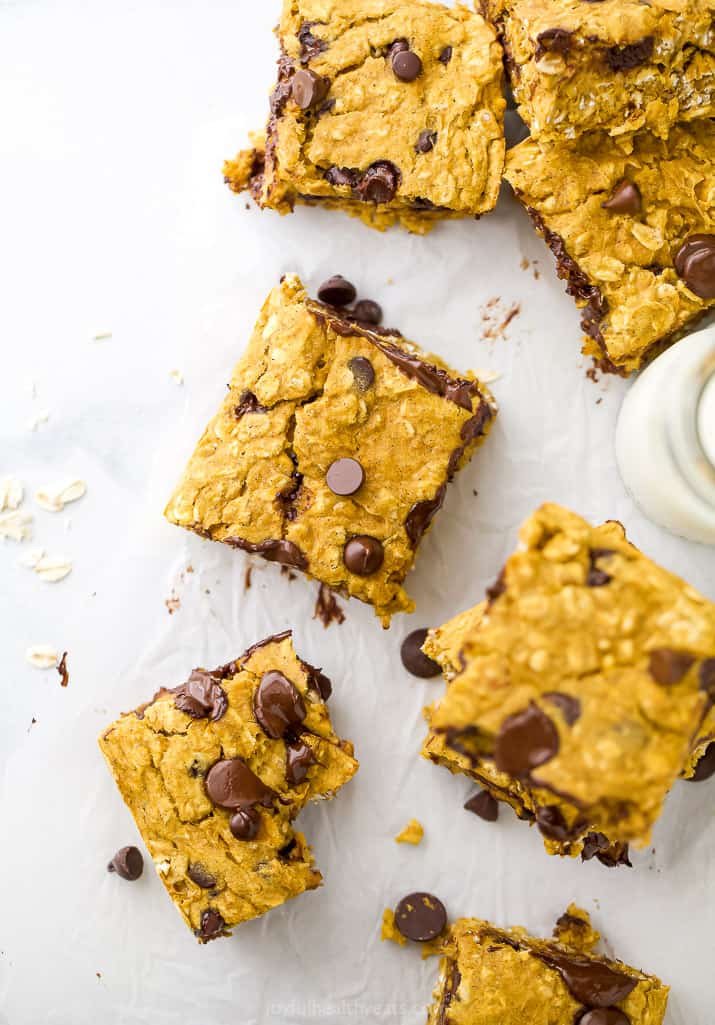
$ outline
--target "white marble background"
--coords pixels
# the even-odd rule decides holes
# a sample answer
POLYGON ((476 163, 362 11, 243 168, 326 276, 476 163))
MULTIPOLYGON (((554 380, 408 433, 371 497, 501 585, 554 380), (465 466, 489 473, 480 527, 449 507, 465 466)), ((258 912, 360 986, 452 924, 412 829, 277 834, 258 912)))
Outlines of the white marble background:
POLYGON ((87 479, 88 495, 59 514, 35 509, 35 543, 74 562, 70 577, 51 585, 17 563, 23 547, 9 540, 0 546, 0 634, 4 673, 0 691, 0 1024, 9 1025, 213 1025, 373 1021, 422 1024, 436 965, 378 940, 381 909, 414 888, 439 893, 452 915, 474 914, 545 933, 572 898, 588 908, 620 957, 661 975, 673 986, 669 1025, 712 1025, 713 1015, 715 784, 676 785, 650 849, 627 872, 547 858, 536 832, 505 813, 491 826, 461 810, 470 785, 418 759, 423 708, 442 685, 408 678, 398 658, 399 642, 411 628, 435 623, 478 600, 514 544, 518 524, 543 499, 562 501, 595 520, 617 516, 646 551, 715 598, 712 553, 667 535, 641 518, 622 488, 613 460, 613 429, 625 383, 586 380, 575 310, 552 272, 550 257, 509 196, 483 221, 445 224, 424 240, 395 231, 382 236, 340 215, 305 209, 286 219, 247 208, 221 184, 221 163, 263 119, 272 75, 278 2, 5 0, 0 9, 0 471, 21 477, 29 493, 65 474, 87 479), (409 584, 420 612, 383 633, 368 608, 350 604, 345 624, 325 630, 312 616, 316 587, 259 564, 245 593, 244 556, 184 535, 161 520, 163 504, 199 431, 217 403, 266 292, 286 269, 299 271, 311 287, 339 271, 384 305, 388 322, 459 365, 495 369, 502 414, 487 445, 455 484, 409 584), (306 811, 301 819, 325 876, 325 887, 241 928, 232 939, 200 948, 182 924, 151 868, 132 886, 106 873, 114 849, 139 839, 94 744, 99 728, 162 685, 179 683, 193 665, 223 663, 256 639, 291 624, 299 651, 334 678, 333 720, 355 743, 362 771, 334 802, 306 811), (70 685, 25 663, 26 647, 42 643, 69 651, 70 685), (503 314, 516 302, 522 307, 502 339, 485 338, 487 303, 496 296, 503 314), (397 846, 392 838, 412 815, 427 828, 422 847, 397 846), (170 617, 164 602, 174 591, 182 606, 170 617), (33 432, 27 426, 44 410, 50 418, 33 432), (185 375, 183 387, 168 377, 176 368, 185 375))

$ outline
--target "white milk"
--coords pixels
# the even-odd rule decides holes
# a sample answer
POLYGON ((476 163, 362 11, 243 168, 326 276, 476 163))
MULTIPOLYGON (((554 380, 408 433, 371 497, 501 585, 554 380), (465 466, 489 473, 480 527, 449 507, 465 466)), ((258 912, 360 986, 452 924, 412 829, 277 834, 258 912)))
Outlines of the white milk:
POLYGON ((638 377, 624 400, 616 430, 616 458, 625 487, 648 518, 676 534, 694 541, 715 546, 715 324, 681 340, 661 355, 638 377))

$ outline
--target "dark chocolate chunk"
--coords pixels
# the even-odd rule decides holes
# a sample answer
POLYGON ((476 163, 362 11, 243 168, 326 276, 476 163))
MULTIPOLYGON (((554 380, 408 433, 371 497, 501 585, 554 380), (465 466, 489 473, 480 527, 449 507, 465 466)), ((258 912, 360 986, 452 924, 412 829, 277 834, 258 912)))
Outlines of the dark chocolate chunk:
POLYGON ((590 587, 597 587, 604 586, 611 582, 612 576, 598 566, 598 560, 609 556, 615 554, 615 551, 611 549, 599 548, 589 550, 589 568, 586 581, 586 585, 590 587))
POLYGON ((614 189, 609 199, 601 204, 603 208, 620 214, 636 215, 642 211, 642 198, 639 188, 634 184, 626 179, 623 179, 614 189))
POLYGON ((569 30, 556 27, 542 31, 537 37, 537 43, 535 53, 535 60, 538 61, 548 53, 554 53, 562 55, 566 55, 571 49, 573 37, 573 32, 569 30))
POLYGON ((206 779, 206 788, 209 798, 218 806, 232 810, 249 808, 256 804, 269 805, 273 796, 273 791, 263 783, 240 758, 231 758, 216 762, 209 770, 206 779))
POLYGON ((427 636, 428 631, 425 627, 413 631, 403 640, 400 651, 402 663, 407 671, 416 677, 428 679, 440 675, 441 670, 439 665, 421 650, 427 636))
POLYGON ((377 161, 368 167, 357 186, 358 195, 363 201, 378 204, 386 204, 391 202, 397 191, 401 177, 398 169, 390 161, 377 161))
POLYGON ((581 712, 581 704, 579 700, 571 695, 560 692, 548 692, 543 695, 544 699, 559 708, 567 724, 571 726, 580 718, 581 712))
POLYGON ((140 851, 134 846, 127 846, 118 850, 107 866, 108 871, 116 874, 121 878, 130 881, 136 881, 142 875, 143 869, 143 857, 140 851))
POLYGON ((175 700, 176 708, 196 719, 207 718, 213 721, 219 720, 225 713, 228 707, 228 699, 225 691, 208 672, 198 669, 192 672, 187 682, 178 689, 175 700))
POLYGON ((400 49, 392 53, 391 62, 392 70, 397 78, 404 82, 411 82, 415 81, 422 71, 423 66, 421 60, 418 55, 409 49, 400 49))
POLYGON ((231 818, 229 822, 229 827, 233 836, 237 839, 246 841, 255 839, 259 831, 260 825, 260 817, 257 811, 253 808, 245 808, 237 811, 231 818))
POLYGON ((666 686, 675 685, 684 677, 695 661, 695 657, 691 653, 667 648, 659 648, 650 652, 648 666, 651 677, 659 684, 666 686))
POLYGON ((453 46, 446 46, 439 55, 438 60, 446 66, 451 60, 453 55, 453 46))
POLYGON ((697 763, 693 775, 689 778, 689 782, 699 782, 709 780, 715 773, 715 741, 706 748, 704 753, 697 763))
POLYGON ((499 802, 487 791, 480 791, 468 800, 464 805, 465 809, 475 814, 479 817, 488 822, 497 822, 499 811, 499 802))
POLYGON ((626 1014, 616 1007, 610 1007, 587 1010, 584 1015, 578 1018, 576 1025, 631 1025, 631 1020, 626 1014))
POLYGON ((359 491, 365 481, 365 474, 363 468, 359 462, 352 458, 341 458, 331 463, 326 474, 326 482, 331 491, 337 496, 350 496, 359 491))
POLYGON ((216 938, 224 933, 226 924, 219 912, 211 908, 202 911, 200 919, 200 927, 197 933, 200 939, 207 941, 216 938))
POLYGON ((301 783, 305 780, 310 766, 316 763, 316 757, 311 747, 305 741, 300 740, 289 745, 286 751, 286 778, 289 784, 296 785, 301 783))
POLYGON ((216 886, 217 880, 201 863, 191 863, 187 869, 187 876, 198 886, 205 889, 212 889, 216 886))
POLYGON ((424 154, 430 152, 436 144, 438 136, 436 131, 428 130, 423 130, 418 137, 415 147, 415 151, 420 154, 424 154))
POLYGON ((569 828, 563 815, 556 805, 537 807, 536 814, 536 823, 539 830, 544 837, 563 843, 573 839, 573 831, 569 828))
POLYGON ((323 702, 327 702, 332 693, 332 683, 330 679, 322 673, 320 669, 301 661, 301 665, 307 674, 309 688, 318 693, 323 702))
POLYGON ((715 658, 704 659, 700 666, 699 673, 699 686, 710 698, 715 703, 715 658))
POLYGON ((293 683, 277 670, 265 672, 253 697, 253 708, 256 719, 266 735, 274 739, 282 739, 289 734, 295 736, 307 714, 303 698, 293 683))
POLYGON ((318 297, 321 301, 338 308, 346 306, 354 300, 356 296, 356 290, 353 284, 340 275, 335 275, 323 283, 318 290, 318 297))
POLYGON ((502 724, 496 740, 494 755, 495 762, 498 769, 518 778, 527 777, 533 769, 547 762, 557 754, 559 749, 559 737, 555 725, 535 703, 531 702, 528 708, 506 718, 502 724))
POLYGON ((366 535, 358 535, 350 539, 344 547, 343 560, 346 567, 350 572, 360 576, 369 576, 378 571, 384 562, 384 550, 381 542, 376 538, 366 535))
MULTIPOLYGON (((291 79, 294 67, 292 60, 284 54, 278 61, 278 81, 270 97, 270 111, 274 116, 279 117, 283 114, 286 105, 291 95, 291 79)), ((262 173, 263 168, 258 168, 255 157, 253 174, 262 173)))
POLYGON ((234 416, 238 419, 247 414, 255 414, 268 412, 268 408, 260 404, 255 394, 248 390, 244 390, 239 397, 239 403, 234 408, 234 416))
POLYGON ((357 188, 360 181, 360 175, 355 171, 349 168, 333 166, 325 171, 324 176, 325 180, 330 184, 336 187, 348 187, 353 189, 357 188))
POLYGON ((376 302, 368 299, 357 302, 351 312, 351 317, 360 322, 367 325, 379 325, 382 320, 383 313, 380 305, 376 302))
POLYGON ((330 81, 310 70, 301 69, 296 72, 292 80, 291 89, 293 99, 301 109, 306 110, 316 105, 324 100, 330 88, 330 81))
POLYGON ((387 61, 391 61, 396 54, 409 50, 409 43, 405 38, 394 40, 387 48, 386 53, 387 61))
POLYGON ((676 271, 689 289, 695 294, 704 299, 715 299, 715 234, 696 234, 691 236, 685 241, 676 254, 674 261, 676 271))
POLYGON ((320 23, 312 22, 305 22, 301 26, 298 32, 298 39, 301 45, 301 59, 306 63, 323 52, 328 49, 328 43, 324 40, 316 36, 312 31, 315 25, 320 23))
POLYGON ((653 55, 655 39, 650 35, 637 42, 623 46, 612 46, 606 49, 605 58, 610 68, 614 71, 632 70, 648 62, 653 55))
POLYGON ((591 832, 584 837, 581 859, 584 863, 595 857, 603 865, 610 868, 617 867, 621 865, 631 867, 628 844, 615 841, 611 843, 603 833, 591 832))
POLYGON ((305 571, 308 567, 308 561, 305 555, 296 544, 287 540, 272 539, 257 543, 250 542, 244 539, 236 537, 224 538, 225 543, 251 553, 259 554, 268 561, 276 562, 285 566, 291 566, 305 571))
POLYGON ((418 942, 427 942, 436 938, 445 928, 447 921, 446 909, 440 900, 427 892, 416 892, 408 895, 400 901, 395 910, 395 924, 399 931, 408 939, 418 942))
POLYGON ((62 687, 68 687, 70 678, 67 663, 67 657, 68 653, 66 650, 62 655, 60 660, 56 668, 60 678, 60 683, 62 687))
POLYGON ((360 356, 351 358, 347 364, 353 376, 358 391, 363 392, 367 391, 374 384, 375 376, 374 368, 368 358, 360 356))
POLYGON ((314 610, 313 618, 320 620, 326 629, 334 622, 339 625, 343 623, 345 619, 345 615, 342 608, 336 599, 335 593, 327 584, 321 583, 318 590, 318 595, 314 610))
POLYGON ((606 1008, 623 1000, 631 993, 638 983, 638 979, 630 977, 600 962, 577 955, 558 955, 543 957, 560 973, 565 984, 575 999, 589 1008, 606 1008))
POLYGON ((434 517, 443 504, 446 492, 446 485, 442 485, 433 499, 424 500, 413 504, 409 511, 405 524, 405 529, 413 548, 417 547, 422 537, 430 525, 434 517))

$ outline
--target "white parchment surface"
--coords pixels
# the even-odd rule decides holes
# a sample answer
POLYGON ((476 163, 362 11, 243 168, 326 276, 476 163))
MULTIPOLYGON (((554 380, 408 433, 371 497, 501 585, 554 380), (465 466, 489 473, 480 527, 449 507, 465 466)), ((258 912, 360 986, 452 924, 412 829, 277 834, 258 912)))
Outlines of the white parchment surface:
POLYGON ((587 908, 619 957, 662 976, 673 988, 668 1025, 712 1025, 715 933, 715 783, 675 786, 650 850, 637 854, 631 871, 547 858, 538 835, 505 810, 493 826, 462 810, 471 785, 419 759, 423 706, 441 693, 441 681, 415 681, 400 666, 399 644, 409 630, 438 623, 479 600, 514 544, 519 523, 543 500, 560 501, 595 521, 618 517, 644 550, 715 598, 714 552, 673 538, 644 520, 623 490, 614 464, 613 431, 626 382, 587 380, 575 310, 553 272, 551 257, 509 195, 487 219, 442 225, 424 240, 394 230, 382 236, 339 214, 303 209, 288 219, 250 209, 221 184, 221 163, 263 119, 273 70, 277 0, 98 2, 0 1, 0 333, 4 361, 0 384, 0 474, 15 473, 31 492, 66 473, 86 479, 88 495, 59 515, 35 509, 35 543, 72 558, 74 572, 59 584, 47 584, 16 563, 23 547, 9 540, 0 548, 0 633, 4 673, 0 689, 0 1024, 5 1025, 213 1025, 373 1021, 422 1024, 437 964, 378 940, 382 909, 415 888, 438 893, 452 916, 476 915, 546 934, 571 899, 587 908), (257 561, 245 591, 246 556, 181 533, 162 521, 162 508, 193 444, 216 407, 265 295, 284 271, 297 270, 310 288, 339 272, 384 306, 386 321, 458 366, 494 370, 501 414, 487 443, 453 485, 408 584, 419 611, 383 632, 369 608, 345 602, 346 622, 326 629, 312 616, 318 587, 257 561), (333 678, 332 714, 337 730, 354 741, 362 769, 335 801, 307 810, 300 819, 325 877, 323 888, 240 928, 232 939, 200 947, 182 923, 150 865, 135 885, 108 874, 105 865, 118 846, 141 842, 94 741, 102 726, 164 686, 183 682, 192 666, 223 664, 258 639, 292 625, 298 652, 333 678), (24 662, 25 648, 43 642, 69 652, 70 686, 24 662), (393 838, 412 816, 425 825, 421 847, 397 846, 393 838), (31 432, 27 425, 44 409, 50 417, 31 432))

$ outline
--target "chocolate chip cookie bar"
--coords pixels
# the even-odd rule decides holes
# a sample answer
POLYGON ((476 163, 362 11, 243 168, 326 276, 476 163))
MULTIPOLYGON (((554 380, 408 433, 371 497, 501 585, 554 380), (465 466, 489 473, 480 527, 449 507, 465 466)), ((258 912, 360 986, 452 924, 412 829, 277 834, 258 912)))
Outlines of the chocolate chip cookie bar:
POLYGON ((448 482, 468 460, 489 429, 497 408, 487 390, 468 373, 462 377, 400 335, 375 323, 376 304, 364 301, 348 310, 356 289, 339 276, 325 283, 318 293, 323 301, 311 301, 296 275, 289 275, 275 288, 264 305, 245 356, 236 365, 227 396, 200 441, 166 510, 167 519, 202 535, 302 571, 339 592, 371 604, 386 627, 393 613, 415 608, 401 584, 414 561, 418 544, 443 502, 448 482))
POLYGON ((322 883, 304 836, 293 829, 292 821, 308 801, 332 797, 358 770, 351 744, 335 735, 326 706, 332 685, 325 675, 296 656, 289 631, 255 645, 234 661, 214 670, 195 669, 185 683, 174 689, 161 689, 149 703, 121 717, 101 735, 99 743, 121 793, 135 819, 159 875, 185 921, 202 943, 228 934, 228 930, 322 883))
POLYGON ((558 273, 583 312, 582 326, 587 336, 584 351, 600 362, 602 368, 626 374, 638 368, 697 321, 715 302, 715 122, 701 121, 675 127, 665 141, 648 132, 616 140, 602 133, 582 138, 577 144, 542 143, 531 138, 510 151, 505 175, 556 258, 558 273))
POLYGON ((648 0, 605 0, 588 2, 569 0, 482 0, 503 39, 510 82, 521 115, 530 127, 532 136, 571 139, 587 131, 604 130, 615 136, 646 128, 665 138, 674 123, 715 116, 715 4, 709 0, 648 0))
POLYGON ((577 950, 561 943, 533 938, 523 928, 499 929, 485 921, 471 918, 457 920, 450 928, 444 946, 438 981, 428 1013, 428 1025, 564 1025, 661 1025, 665 1015, 669 990, 659 979, 614 960, 577 950))
POLYGON ((423 754, 432 761, 472 777, 496 799, 508 802, 520 817, 536 823, 549 853, 596 858, 607 864, 628 864, 628 843, 645 846, 669 790, 680 774, 690 775, 708 746, 701 729, 715 701, 715 606, 687 584, 655 564, 628 542, 621 524, 613 521, 593 528, 580 517, 556 505, 544 505, 522 527, 520 549, 510 557, 484 603, 428 635, 424 652, 441 664, 449 682, 443 699, 429 711, 430 731, 423 754))
POLYGON ((502 55, 494 30, 482 16, 460 5, 454 8, 415 0, 285 0, 278 31, 282 53, 265 136, 224 166, 225 180, 234 192, 249 191, 259 205, 288 214, 297 202, 342 209, 380 230, 398 222, 413 232, 425 233, 438 219, 480 215, 493 209, 498 198, 504 158, 502 55))

